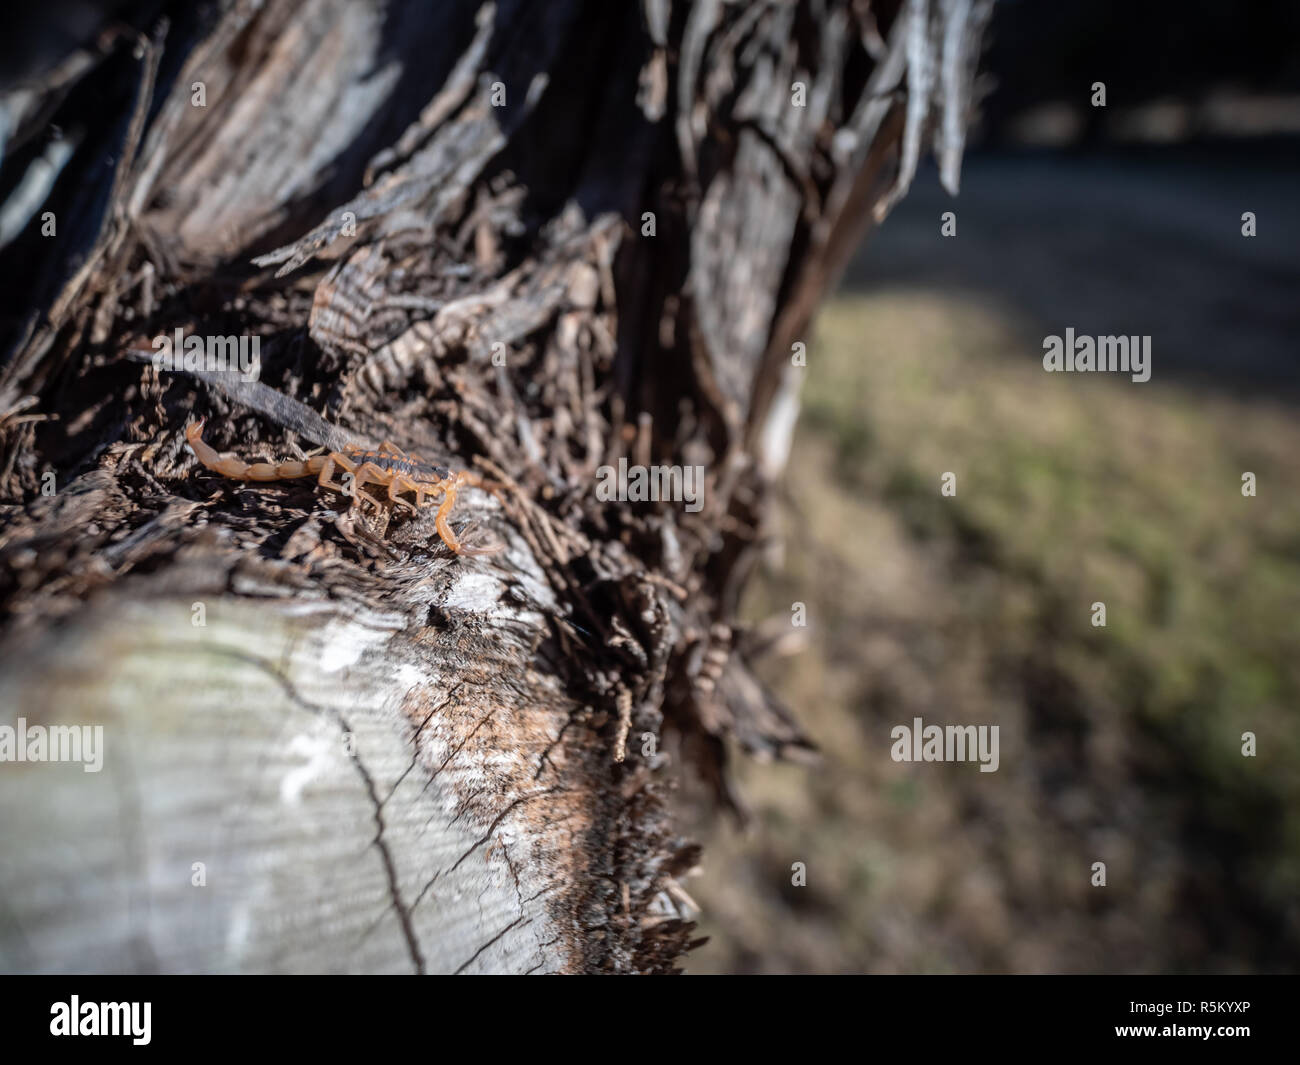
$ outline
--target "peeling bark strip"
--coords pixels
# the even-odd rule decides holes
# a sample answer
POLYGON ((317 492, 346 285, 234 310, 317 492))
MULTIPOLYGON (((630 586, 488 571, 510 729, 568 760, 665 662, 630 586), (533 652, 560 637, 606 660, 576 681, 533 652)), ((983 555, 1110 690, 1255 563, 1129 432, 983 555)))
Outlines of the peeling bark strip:
POLYGON ((4 90, 3 190, 46 152, 52 125, 77 145, 39 204, 58 220, 51 238, 25 203, 3 203, 7 345, 0 378, 0 649, 1 723, 103 725, 104 771, 47 763, 0 764, 0 967, 7 970, 660 972, 673 970, 692 938, 681 878, 698 855, 668 824, 662 797, 669 753, 686 759, 728 798, 723 743, 789 757, 810 751, 792 715, 753 678, 746 663, 768 644, 734 618, 785 452, 797 384, 789 354, 859 236, 908 185, 923 138, 934 133, 946 181, 955 186, 973 60, 989 4, 978 0, 608 3, 603 0, 429 4, 355 0, 235 0, 204 16, 190 4, 143 3, 72 54, 49 57, 37 82, 4 90), (185 424, 202 415, 214 446, 279 461, 316 439, 382 440, 510 485, 507 507, 475 491, 458 506, 509 544, 493 559, 449 558, 425 514, 396 515, 384 536, 309 485, 227 483, 199 468, 182 443, 185 424), (160 372, 128 355, 178 328, 188 335, 259 336, 263 355, 259 388, 160 372), (701 506, 596 498, 597 470, 621 465, 703 468, 701 506))

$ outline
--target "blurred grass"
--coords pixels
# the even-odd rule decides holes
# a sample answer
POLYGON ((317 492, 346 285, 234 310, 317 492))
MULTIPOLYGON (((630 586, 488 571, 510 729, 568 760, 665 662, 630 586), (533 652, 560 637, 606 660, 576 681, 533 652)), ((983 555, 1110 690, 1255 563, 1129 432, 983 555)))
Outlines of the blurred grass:
POLYGON ((1300 427, 1293 409, 1165 383, 1156 344, 1152 381, 1138 385, 1119 375, 1045 374, 1040 336, 1002 308, 938 293, 896 290, 835 297, 822 313, 805 377, 803 416, 790 466, 784 563, 756 589, 748 608, 755 619, 806 601, 812 621, 810 648, 768 675, 828 754, 823 771, 740 764, 741 787, 756 809, 756 829, 744 838, 692 805, 706 848, 705 877, 691 883, 713 941, 691 958, 690 971, 1199 971, 1295 969, 1300 949, 1300 732, 1295 721, 1300 687, 1300 427), (973 766, 897 765, 889 759, 889 728, 921 715, 929 723, 1000 724, 1002 768, 982 775, 973 766), (808 888, 789 887, 792 861, 808 862, 808 888), (1108 862, 1108 887, 1089 886, 1090 864, 1108 862), (1258 497, 1241 496, 1242 472, 1256 473, 1258 497), (1242 757, 1242 732, 1257 734, 1258 757, 1242 757), (940 496, 940 476, 956 473, 957 496, 940 496), (1107 627, 1092 627, 1092 603, 1106 603, 1107 627))

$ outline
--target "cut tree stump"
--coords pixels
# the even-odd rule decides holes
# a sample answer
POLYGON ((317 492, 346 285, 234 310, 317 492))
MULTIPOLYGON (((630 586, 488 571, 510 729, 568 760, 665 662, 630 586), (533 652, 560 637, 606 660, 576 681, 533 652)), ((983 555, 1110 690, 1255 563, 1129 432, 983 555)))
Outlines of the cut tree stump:
POLYGON ((748 671, 770 635, 736 620, 741 591, 772 531, 767 515, 790 444, 804 346, 816 305, 866 231, 904 191, 928 140, 954 192, 974 63, 989 4, 978 0, 609 3, 605 0, 429 4, 350 0, 135 4, 80 38, 34 37, 24 78, 4 80, 0 234, 9 341, 0 375, 0 725, 17 730, 102 726, 102 762, 0 761, 0 967, 7 971, 666 972, 678 966, 693 937, 689 899, 679 884, 699 852, 674 832, 663 801, 672 765, 707 776, 725 804, 727 746, 787 757, 811 750, 793 717, 748 671), (425 511, 388 522, 309 482, 229 482, 198 466, 184 442, 185 425, 206 416, 206 439, 251 461, 291 459, 323 439, 248 405, 237 391, 132 358, 178 328, 184 337, 258 339, 261 383, 318 413, 342 439, 381 441, 504 481, 503 501, 469 490, 454 515, 505 545, 499 555, 452 556, 425 511), (609 472, 621 464, 701 468, 698 502, 608 497, 609 472))

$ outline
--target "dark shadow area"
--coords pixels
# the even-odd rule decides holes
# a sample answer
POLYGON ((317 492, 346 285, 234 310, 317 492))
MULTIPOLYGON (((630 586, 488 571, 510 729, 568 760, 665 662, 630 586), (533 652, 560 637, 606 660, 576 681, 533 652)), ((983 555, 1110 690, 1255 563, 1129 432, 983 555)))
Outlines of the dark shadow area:
POLYGON ((1151 335, 1153 383, 1174 379, 1214 390, 1300 399, 1300 215, 1292 203, 1300 184, 1300 141, 1279 139, 1265 142, 1132 147, 1093 154, 1024 151, 971 154, 964 163, 961 193, 955 200, 940 187, 933 167, 926 169, 845 276, 847 290, 877 292, 896 286, 960 292, 994 302, 1024 318, 1027 328, 1046 337, 1073 327, 1077 335, 1151 335), (1255 213, 1257 237, 1242 236, 1242 213, 1255 213), (942 214, 956 214, 956 237, 941 235, 942 214))

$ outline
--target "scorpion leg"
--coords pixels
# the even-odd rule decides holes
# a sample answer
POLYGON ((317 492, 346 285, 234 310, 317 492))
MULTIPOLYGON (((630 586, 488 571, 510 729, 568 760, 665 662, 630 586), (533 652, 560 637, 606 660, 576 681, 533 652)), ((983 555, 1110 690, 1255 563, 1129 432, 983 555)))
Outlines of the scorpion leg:
POLYGON ((433 500, 443 493, 442 483, 440 482, 431 486, 417 482, 415 486, 416 498, 417 507, 425 507, 433 500))
POLYGON ((388 498, 391 503, 404 507, 413 512, 417 511, 417 506, 408 500, 401 498, 399 493, 403 491, 415 491, 417 487, 413 481, 407 476, 398 474, 393 476, 388 486, 388 498))
POLYGON ((357 472, 353 491, 356 496, 369 502, 378 509, 382 509, 383 504, 374 496, 364 490, 362 484, 373 485, 377 487, 388 487, 391 482, 391 474, 372 462, 367 461, 361 464, 357 472))
POLYGON ((351 499, 354 505, 359 500, 366 500, 379 508, 379 502, 362 489, 362 484, 368 480, 358 468, 357 464, 341 453, 334 452, 327 457, 318 476, 318 484, 351 499), (352 485, 344 484, 341 479, 334 478, 336 468, 341 468, 345 475, 352 475, 352 485))
POLYGON ((324 461, 318 475, 318 485, 332 490, 341 492, 342 486, 338 484, 332 479, 337 463, 336 459, 331 456, 327 456, 324 461))
POLYGON ((448 518, 457 498, 456 478, 451 478, 441 483, 444 495, 443 501, 439 507, 435 521, 437 530, 441 538, 453 553, 460 554, 461 547, 449 525, 448 518))
POLYGON ((353 478, 353 485, 356 485, 357 469, 357 464, 339 452, 330 454, 326 459, 318 477, 318 485, 349 497, 353 494, 352 490, 339 479, 334 478, 336 468, 341 468, 345 474, 350 474, 353 478))
POLYGON ((413 501, 412 505, 415 510, 420 509, 424 504, 421 483, 415 475, 403 475, 402 479, 404 491, 409 492, 413 501))

